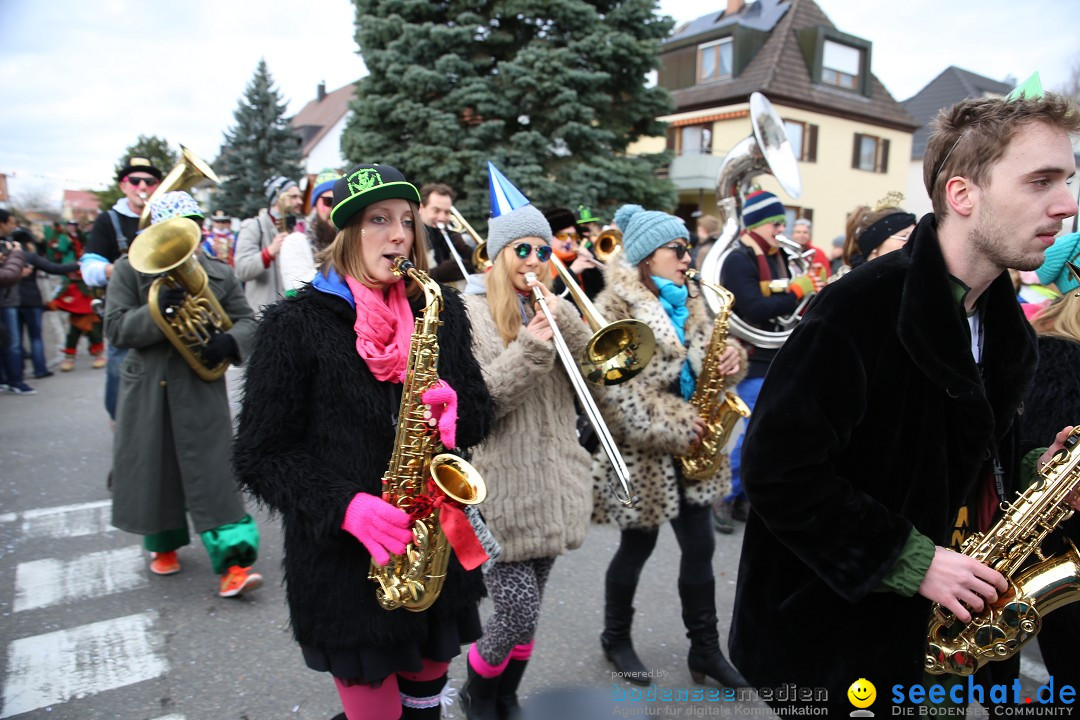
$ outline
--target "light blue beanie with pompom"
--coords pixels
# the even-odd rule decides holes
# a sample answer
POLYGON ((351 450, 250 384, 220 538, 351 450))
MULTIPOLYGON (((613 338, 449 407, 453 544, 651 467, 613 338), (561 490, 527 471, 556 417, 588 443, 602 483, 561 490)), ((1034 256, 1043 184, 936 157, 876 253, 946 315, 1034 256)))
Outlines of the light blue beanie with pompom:
POLYGON ((622 244, 624 257, 631 265, 636 266, 660 247, 669 243, 678 238, 689 239, 689 232, 683 220, 670 214, 658 211, 648 211, 638 205, 623 205, 614 215, 615 222, 623 233, 622 244))

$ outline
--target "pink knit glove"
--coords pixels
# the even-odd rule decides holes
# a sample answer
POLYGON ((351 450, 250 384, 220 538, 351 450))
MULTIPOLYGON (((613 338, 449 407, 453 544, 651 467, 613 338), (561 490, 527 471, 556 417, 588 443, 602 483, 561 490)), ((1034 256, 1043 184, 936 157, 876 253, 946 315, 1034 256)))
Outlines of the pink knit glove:
POLYGON ((424 403, 430 407, 433 419, 436 421, 441 442, 448 449, 457 448, 456 433, 458 400, 456 391, 446 382, 440 378, 437 383, 422 393, 421 398, 424 403))
POLYGON ((369 552, 376 563, 384 567, 390 560, 389 553, 400 554, 404 553, 406 546, 412 539, 412 520, 407 513, 376 496, 361 492, 354 496, 346 510, 342 528, 357 538, 369 552))

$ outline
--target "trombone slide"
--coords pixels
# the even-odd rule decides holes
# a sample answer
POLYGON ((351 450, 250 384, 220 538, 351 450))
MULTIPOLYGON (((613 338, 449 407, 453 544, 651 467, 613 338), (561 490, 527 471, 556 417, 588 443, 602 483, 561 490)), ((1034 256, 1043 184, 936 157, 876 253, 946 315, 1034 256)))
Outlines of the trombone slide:
MULTIPOLYGON (((561 333, 552 311, 549 307, 539 287, 533 287, 533 295, 553 331, 553 338, 558 354, 575 392, 608 458, 615 470, 622 490, 612 487, 615 498, 628 507, 635 507, 638 503, 638 498, 634 495, 628 469, 591 395, 579 370, 578 363, 561 333)), ((537 281, 536 273, 527 273, 526 278, 531 281, 537 281)))
POLYGON ((451 254, 459 268, 463 280, 467 280, 469 276, 468 272, 462 258, 455 247, 446 229, 446 225, 442 223, 438 223, 438 227, 449 249, 451 254))

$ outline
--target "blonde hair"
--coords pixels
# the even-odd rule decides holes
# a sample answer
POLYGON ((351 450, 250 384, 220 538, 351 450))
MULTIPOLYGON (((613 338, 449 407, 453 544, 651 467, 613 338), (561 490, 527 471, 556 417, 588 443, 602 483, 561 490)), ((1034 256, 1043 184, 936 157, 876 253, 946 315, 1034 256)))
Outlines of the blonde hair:
MULTIPOLYGON (((316 260, 325 278, 332 269, 342 276, 351 277, 370 287, 377 284, 370 274, 363 260, 362 245, 362 222, 368 210, 366 207, 353 217, 326 248, 318 253, 316 260)), ((408 200, 414 224, 414 238, 408 258, 418 270, 426 273, 428 269, 426 234, 423 223, 420 219, 418 205, 408 200)), ((407 279, 407 297, 414 299, 422 294, 420 286, 407 279)))
POLYGON ((1075 291, 1071 291, 1054 300, 1036 315, 1032 323, 1038 334, 1057 337, 1076 342, 1080 342, 1080 299, 1075 291))
POLYGON ((508 246, 504 246, 495 257, 486 278, 486 287, 488 307, 497 330, 505 345, 508 345, 516 339, 522 325, 522 317, 519 302, 519 293, 513 285, 508 264, 512 262, 510 253, 505 252, 508 246))

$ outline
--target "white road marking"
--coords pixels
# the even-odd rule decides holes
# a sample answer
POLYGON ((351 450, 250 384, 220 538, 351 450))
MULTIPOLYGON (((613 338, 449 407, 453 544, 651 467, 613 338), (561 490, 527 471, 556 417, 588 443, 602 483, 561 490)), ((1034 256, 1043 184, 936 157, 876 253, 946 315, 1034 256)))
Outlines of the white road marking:
POLYGON ((115 530, 111 525, 111 500, 104 500, 47 508, 29 510, 18 513, 6 513, 0 517, 0 523, 21 522, 22 537, 26 539, 75 537, 92 535, 115 530))
POLYGON ((72 601, 103 596, 134 589, 149 584, 143 550, 137 546, 85 554, 71 560, 47 559, 21 563, 16 568, 14 612, 50 606, 72 601))
POLYGON ((163 642, 153 629, 158 617, 155 611, 143 613, 81 626, 75 628, 14 640, 7 648, 6 676, 0 718, 7 718, 51 705, 156 678, 166 673, 169 668, 167 658, 158 651, 163 642))

